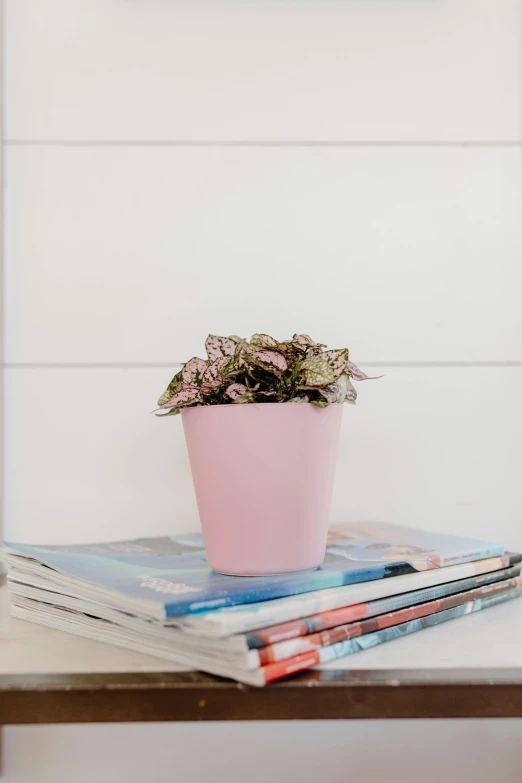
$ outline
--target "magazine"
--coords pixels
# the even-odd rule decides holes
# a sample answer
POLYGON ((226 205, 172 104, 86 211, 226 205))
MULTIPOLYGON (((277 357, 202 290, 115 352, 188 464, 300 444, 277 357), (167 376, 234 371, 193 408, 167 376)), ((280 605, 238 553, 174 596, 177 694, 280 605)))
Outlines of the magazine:
POLYGON ((178 625, 188 632, 215 638, 221 638, 236 634, 248 632, 327 611, 443 584, 512 567, 522 561, 522 554, 508 554, 502 557, 460 564, 455 566, 382 580, 353 585, 251 604, 243 606, 225 607, 212 612, 202 612, 196 615, 189 615, 178 619, 178 625))
POLYGON ((311 617, 245 634, 238 634, 222 638, 213 638, 190 633, 172 626, 168 626, 87 600, 54 592, 51 584, 42 579, 32 579, 30 585, 16 573, 10 574, 10 587, 14 601, 25 598, 103 619, 141 633, 150 639, 168 643, 173 649, 208 651, 223 655, 242 656, 241 660, 255 666, 261 665, 260 660, 268 661, 279 651, 285 650, 285 642, 290 642, 288 649, 292 650, 296 639, 303 637, 309 639, 311 634, 376 616, 472 590, 498 582, 505 582, 519 575, 522 569, 518 566, 433 587, 404 593, 382 599, 318 614, 311 617), (270 647, 274 652, 264 653, 270 647))
POLYGON ((332 588, 442 569, 448 566, 502 556, 504 551, 501 545, 467 538, 428 532, 385 523, 367 522, 336 526, 329 532, 325 560, 318 569, 286 575, 255 577, 232 577, 216 573, 207 565, 201 534, 107 543, 66 546, 38 546, 6 542, 0 554, 11 565, 29 574, 49 576, 50 569, 57 587, 62 591, 88 587, 91 598, 118 608, 162 621, 219 607, 230 607, 332 588))
MULTIPOLYGON (((93 613, 100 616, 100 606, 122 611, 132 616, 156 622, 161 626, 174 626, 182 630, 185 635, 193 635, 200 638, 223 639, 281 624, 320 613, 396 595, 434 587, 468 578, 489 576, 513 567, 522 561, 522 554, 507 554, 499 558, 493 558, 381 580, 312 592, 304 594, 239 606, 219 608, 215 610, 159 620, 147 613, 129 609, 127 600, 121 601, 119 596, 102 592, 83 582, 63 583, 58 572, 35 563, 32 569, 25 567, 25 561, 19 560, 9 568, 9 579, 12 584, 17 583, 65 596, 91 602, 98 609, 93 613)), ((251 641, 253 648, 261 645, 251 634, 251 641)))
MULTIPOLYGON (((368 618, 344 623, 330 629, 278 642, 256 649, 248 649, 244 635, 215 640, 187 635, 174 627, 165 627, 143 619, 85 601, 20 584, 12 584, 12 605, 24 605, 24 599, 40 602, 42 611, 47 612, 52 608, 97 618, 138 634, 143 641, 156 647, 158 656, 165 649, 173 655, 199 653, 245 669, 254 669, 351 638, 417 618, 473 600, 513 589, 522 585, 520 575, 470 589, 466 589, 470 580, 454 583, 457 587, 452 594, 437 598, 408 604, 407 600, 412 594, 396 597, 406 599, 406 605, 387 612, 382 610, 384 606, 394 602, 394 598, 369 603, 364 606, 372 616, 368 618)), ((415 598, 421 593, 426 594, 431 591, 418 591, 415 598)))
POLYGON ((444 610, 356 637, 345 640, 251 670, 237 665, 218 656, 196 651, 189 653, 179 650, 173 651, 172 646, 143 638, 140 634, 102 619, 21 597, 15 597, 13 605, 13 616, 22 619, 87 638, 112 644, 165 659, 184 667, 194 668, 256 686, 263 686, 271 682, 357 652, 438 624, 522 596, 522 587, 517 587, 480 598, 468 600, 464 603, 444 610))

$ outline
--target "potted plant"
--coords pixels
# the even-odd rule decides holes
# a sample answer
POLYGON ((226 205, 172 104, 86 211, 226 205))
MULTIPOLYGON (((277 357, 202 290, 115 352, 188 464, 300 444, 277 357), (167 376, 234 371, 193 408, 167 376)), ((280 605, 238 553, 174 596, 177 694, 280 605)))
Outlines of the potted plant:
POLYGON ((357 395, 350 380, 363 380, 368 377, 349 361, 347 349, 328 350, 304 334, 295 334, 292 339, 280 342, 266 334, 256 334, 248 341, 237 336, 223 337, 209 335, 206 341, 207 359, 191 358, 176 375, 157 403, 167 416, 181 413, 208 561, 217 572, 235 575, 277 574, 316 568, 324 558, 343 403, 354 403, 357 395))

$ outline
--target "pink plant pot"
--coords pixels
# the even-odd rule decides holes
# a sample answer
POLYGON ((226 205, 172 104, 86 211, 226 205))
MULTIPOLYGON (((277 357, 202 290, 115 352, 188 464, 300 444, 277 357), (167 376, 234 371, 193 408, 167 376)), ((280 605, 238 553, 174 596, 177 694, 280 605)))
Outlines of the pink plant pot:
POLYGON ((257 575, 278 574, 311 569, 321 564, 324 558, 343 406, 335 403, 323 408, 304 403, 254 403, 185 408, 181 412, 209 566, 218 572, 234 575, 257 575))

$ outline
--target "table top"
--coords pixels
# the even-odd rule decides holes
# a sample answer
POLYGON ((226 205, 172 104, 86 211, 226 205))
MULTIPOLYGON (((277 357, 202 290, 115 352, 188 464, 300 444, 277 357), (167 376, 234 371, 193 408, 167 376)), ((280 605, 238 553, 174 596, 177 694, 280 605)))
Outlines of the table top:
POLYGON ((10 633, 0 640, 0 724, 76 722, 198 720, 254 720, 368 718, 522 717, 522 600, 504 604, 419 632, 260 689, 184 669, 163 660, 13 619, 10 633))

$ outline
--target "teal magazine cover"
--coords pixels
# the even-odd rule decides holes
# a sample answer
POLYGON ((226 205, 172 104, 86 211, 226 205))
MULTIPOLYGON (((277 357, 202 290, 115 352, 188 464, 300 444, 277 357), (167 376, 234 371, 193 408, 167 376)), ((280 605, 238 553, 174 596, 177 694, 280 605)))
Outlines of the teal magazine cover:
POLYGON ((66 546, 39 546, 5 542, 1 555, 19 568, 43 567, 72 580, 96 586, 107 593, 122 595, 131 600, 146 601, 148 613, 159 619, 178 616, 225 606, 233 606, 419 572, 502 555, 505 549, 500 545, 472 539, 423 531, 387 523, 367 522, 334 526, 329 533, 324 563, 316 570, 270 577, 233 577, 216 573, 207 564, 201 535, 197 534, 107 543, 66 546))

